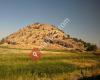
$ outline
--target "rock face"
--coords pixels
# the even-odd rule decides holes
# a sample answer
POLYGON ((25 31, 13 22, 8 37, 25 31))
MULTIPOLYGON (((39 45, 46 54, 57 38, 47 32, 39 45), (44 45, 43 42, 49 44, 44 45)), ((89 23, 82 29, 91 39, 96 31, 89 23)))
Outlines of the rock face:
POLYGON ((3 39, 3 41, 1 45, 6 45, 10 47, 17 48, 32 49, 34 47, 43 48, 58 49, 63 49, 74 50, 78 49, 76 50, 84 50, 84 44, 80 41, 76 41, 68 35, 66 34, 62 31, 56 27, 52 25, 44 24, 34 23, 36 24, 29 25, 18 31, 14 33, 13 33, 7 37, 3 39))

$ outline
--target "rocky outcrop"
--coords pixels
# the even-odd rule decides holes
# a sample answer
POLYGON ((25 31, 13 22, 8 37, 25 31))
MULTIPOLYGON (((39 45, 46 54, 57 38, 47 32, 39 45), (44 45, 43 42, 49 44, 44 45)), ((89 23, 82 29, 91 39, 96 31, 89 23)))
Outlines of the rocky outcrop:
POLYGON ((80 41, 76 41, 68 35, 64 33, 64 32, 60 30, 56 27, 52 25, 44 24, 34 23, 36 24, 29 25, 10 35, 3 39, 2 45, 6 45, 14 48, 21 48, 30 49, 34 47, 39 47, 40 49, 43 45, 44 47, 42 48, 50 48, 57 49, 55 48, 63 49, 78 50, 84 50, 84 44, 80 41))

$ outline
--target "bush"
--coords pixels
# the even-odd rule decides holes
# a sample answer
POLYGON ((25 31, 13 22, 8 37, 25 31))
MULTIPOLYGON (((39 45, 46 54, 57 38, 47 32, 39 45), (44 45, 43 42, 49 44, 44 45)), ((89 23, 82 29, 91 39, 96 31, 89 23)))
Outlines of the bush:
POLYGON ((97 46, 93 44, 89 43, 87 43, 85 44, 86 50, 87 51, 96 51, 97 50, 97 46))
POLYGON ((5 41, 4 37, 0 42, 0 44, 3 44, 5 41))

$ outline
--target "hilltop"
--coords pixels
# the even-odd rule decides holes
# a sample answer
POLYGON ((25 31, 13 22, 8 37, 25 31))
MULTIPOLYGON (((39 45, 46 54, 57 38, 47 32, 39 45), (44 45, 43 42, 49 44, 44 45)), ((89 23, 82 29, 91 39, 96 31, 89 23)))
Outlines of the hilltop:
POLYGON ((81 41, 74 40, 78 38, 71 38, 69 34, 65 34, 62 30, 58 29, 57 27, 53 25, 45 24, 36 23, 34 24, 33 24, 26 26, 19 30, 11 34, 3 39, 2 40, 1 42, 3 43, 0 45, 5 46, 7 46, 15 48, 31 49, 34 47, 42 48, 57 49, 61 49, 76 50, 83 50, 85 49, 84 45, 85 44, 81 41))

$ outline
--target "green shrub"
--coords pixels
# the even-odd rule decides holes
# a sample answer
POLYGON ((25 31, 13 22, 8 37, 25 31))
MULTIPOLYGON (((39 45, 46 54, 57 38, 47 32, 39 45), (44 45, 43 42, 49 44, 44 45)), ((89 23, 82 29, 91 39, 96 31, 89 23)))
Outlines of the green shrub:
POLYGON ((97 46, 93 44, 89 43, 85 43, 86 51, 96 51, 97 50, 97 46))

